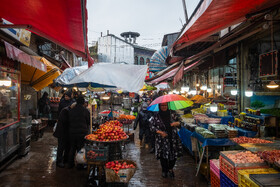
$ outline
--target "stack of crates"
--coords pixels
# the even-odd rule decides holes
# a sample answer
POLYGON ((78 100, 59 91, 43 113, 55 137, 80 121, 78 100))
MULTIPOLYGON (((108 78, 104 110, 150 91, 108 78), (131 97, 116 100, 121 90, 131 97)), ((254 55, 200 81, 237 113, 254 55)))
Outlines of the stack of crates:
POLYGON ((21 117, 20 119, 19 136, 19 140, 20 145, 19 150, 19 155, 23 156, 27 154, 30 150, 31 136, 31 132, 32 124, 31 126, 32 116, 28 116, 26 117, 21 117))
POLYGON ((280 173, 276 170, 271 168, 264 168, 260 169, 256 169, 240 170, 238 172, 238 182, 239 180, 238 186, 241 187, 259 187, 259 185, 258 185, 250 179, 249 175, 252 174, 269 174, 280 173))
MULTIPOLYGON (((227 186, 230 184, 221 184, 223 183, 222 179, 222 175, 223 173, 225 181, 230 180, 237 186, 238 184, 238 171, 241 170, 247 169, 251 169, 268 168, 268 166, 264 163, 253 163, 237 164, 230 160, 226 155, 229 154, 235 154, 241 151, 223 151, 221 152, 220 153, 219 161, 220 165, 220 182, 221 186, 227 186)), ((233 186, 232 184, 231 186, 233 186)))
POLYGON ((220 187, 220 174, 219 159, 213 159, 211 160, 210 161, 210 173, 211 187, 220 187))

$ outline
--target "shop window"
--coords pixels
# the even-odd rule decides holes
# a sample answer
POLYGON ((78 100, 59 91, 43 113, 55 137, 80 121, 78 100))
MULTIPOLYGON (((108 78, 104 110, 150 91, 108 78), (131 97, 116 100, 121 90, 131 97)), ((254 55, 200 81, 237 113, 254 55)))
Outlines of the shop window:
POLYGON ((16 70, 11 71, 6 68, 2 67, 0 67, 1 68, 0 75, 0 128, 7 125, 17 121, 19 121, 19 107, 20 109, 19 102, 19 74, 16 70))
POLYGON ((142 57, 140 57, 140 65, 144 65, 144 58, 142 57))
POLYGON ((134 64, 137 65, 138 65, 138 56, 135 56, 134 59, 134 64))

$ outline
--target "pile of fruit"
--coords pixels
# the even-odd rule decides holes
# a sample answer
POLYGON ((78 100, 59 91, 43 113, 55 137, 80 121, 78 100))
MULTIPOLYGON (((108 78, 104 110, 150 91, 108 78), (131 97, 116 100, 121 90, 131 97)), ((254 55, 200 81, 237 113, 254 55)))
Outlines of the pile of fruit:
POLYGON ((60 102, 60 98, 58 97, 50 97, 50 102, 53 103, 59 103, 60 102))
POLYGON ((136 167, 132 164, 127 164, 126 162, 122 162, 122 163, 118 161, 110 161, 112 162, 107 162, 105 166, 107 169, 111 169, 115 171, 116 174, 118 174, 119 170, 122 169, 134 168, 136 167))
POLYGON ((91 150, 87 152, 87 156, 86 154, 88 160, 93 160, 97 158, 98 157, 104 157, 104 153, 97 153, 92 150, 91 150))
POLYGON ((257 154, 263 159, 268 162, 272 164, 273 163, 276 161, 280 160, 280 150, 273 150, 271 151, 266 151, 258 152, 257 154))
POLYGON ((234 154, 227 154, 226 156, 235 163, 237 164, 254 163, 263 163, 264 161, 256 154, 254 154, 249 151, 244 151, 246 152, 241 152, 234 154))
POLYGON ((126 134, 121 127, 122 126, 121 123, 116 120, 112 121, 110 121, 100 125, 100 128, 91 134, 87 135, 86 138, 87 140, 96 141, 108 142, 109 141, 116 141, 120 140, 127 139, 127 135, 126 134))
POLYGON ((131 124, 133 120, 135 120, 136 117, 132 115, 128 115, 122 114, 121 115, 120 114, 118 118, 117 118, 121 123, 126 124, 131 124))
POLYGON ((233 141, 239 144, 249 143, 256 144, 261 144, 270 143, 274 143, 271 141, 265 140, 257 138, 251 138, 243 136, 236 138, 232 138, 233 141))

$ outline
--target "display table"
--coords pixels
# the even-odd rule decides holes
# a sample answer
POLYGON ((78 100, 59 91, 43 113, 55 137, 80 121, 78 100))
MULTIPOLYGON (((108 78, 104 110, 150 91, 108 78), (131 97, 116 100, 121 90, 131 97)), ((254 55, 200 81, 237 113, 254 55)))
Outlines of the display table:
POLYGON ((256 133, 258 132, 252 131, 247 130, 237 127, 234 128, 238 129, 238 136, 254 137, 258 134, 256 133))
POLYGON ((183 145, 189 150, 191 154, 193 154, 192 147, 191 136, 193 132, 192 132, 188 130, 184 127, 181 127, 181 128, 178 133, 183 145))
POLYGON ((227 116, 221 117, 214 114, 206 114, 208 117, 213 118, 221 118, 221 122, 219 123, 224 124, 228 124, 228 122, 230 122, 234 123, 234 117, 232 116, 227 116))

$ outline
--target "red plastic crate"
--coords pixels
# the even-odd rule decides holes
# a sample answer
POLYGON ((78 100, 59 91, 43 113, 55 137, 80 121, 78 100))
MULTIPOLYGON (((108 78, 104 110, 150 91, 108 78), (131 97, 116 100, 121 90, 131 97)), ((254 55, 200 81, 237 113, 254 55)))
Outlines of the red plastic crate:
POLYGON ((224 158, 222 157, 224 156, 221 156, 219 157, 220 161, 220 170, 231 180, 236 184, 238 184, 238 170, 244 169, 248 169, 263 168, 268 168, 268 166, 258 166, 242 167, 236 167, 234 166, 224 158))
POLYGON ((214 159, 210 160, 210 171, 214 172, 218 177, 220 180, 220 172, 219 159, 214 159))
POLYGON ((211 169, 210 173, 211 187, 220 187, 220 179, 211 169))

